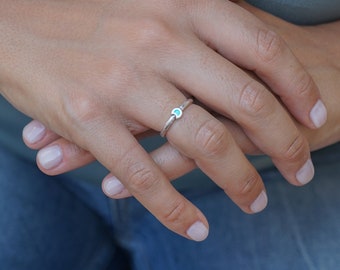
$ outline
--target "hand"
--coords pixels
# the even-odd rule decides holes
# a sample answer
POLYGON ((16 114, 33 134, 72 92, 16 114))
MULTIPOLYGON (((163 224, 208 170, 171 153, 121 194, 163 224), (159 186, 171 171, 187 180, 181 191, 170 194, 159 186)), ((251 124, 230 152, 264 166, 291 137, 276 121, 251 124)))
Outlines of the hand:
MULTIPOLYGON (((240 5, 256 15, 270 27, 282 36, 306 69, 312 76, 321 91, 321 94, 329 111, 327 124, 318 130, 311 130, 306 128, 298 123, 296 123, 299 129, 307 138, 309 142, 311 150, 316 150, 330 145, 340 141, 340 109, 338 105, 340 101, 340 94, 338 90, 340 83, 340 21, 316 26, 302 27, 291 24, 272 15, 258 9, 242 1, 238 1, 240 5)), ((194 162, 181 154, 168 143, 150 154, 153 158, 170 179, 175 179, 190 171, 196 167, 194 162)), ((232 134, 244 152, 251 155, 260 154, 259 150, 249 139, 239 126, 227 119, 220 117, 219 118, 232 134)), ((110 197, 117 199, 124 198, 131 195, 120 182, 111 175, 104 179, 103 188, 108 181, 114 179, 117 194, 110 197)), ((71 145, 66 141, 61 138, 60 145, 66 149, 71 145)), ((63 162, 66 163, 69 158, 63 162)))
POLYGON ((237 1, 239 5, 255 15, 269 27, 280 35, 288 45, 311 76, 318 86, 329 113, 327 123, 321 128, 317 130, 313 130, 307 129, 298 123, 296 123, 300 130, 308 140, 311 150, 316 150, 332 144, 338 142, 340 138, 340 109, 338 105, 340 101, 340 94, 338 90, 338 86, 340 82, 340 21, 320 25, 303 27, 294 25, 250 5, 243 1, 237 1))
MULTIPOLYGON (((256 15, 270 27, 282 36, 306 69, 312 76, 320 90, 329 112, 327 124, 318 130, 311 130, 306 128, 298 123, 296 123, 299 129, 307 138, 309 142, 311 150, 317 150, 340 141, 340 108, 338 105, 340 101, 340 94, 338 90, 340 83, 340 21, 316 26, 303 27, 294 25, 287 22, 258 9, 242 1, 238 1, 240 5, 256 15)), ((170 179, 175 179, 190 171, 196 167, 194 162, 179 153, 169 145, 165 145, 150 154, 153 158, 170 179)), ((237 142, 245 153, 252 155, 260 153, 259 149, 252 143, 240 127, 227 119, 219 118, 233 135, 237 142)), ((116 192, 120 191, 111 198, 124 198, 130 195, 123 185, 116 178, 116 192)), ((61 139, 60 143, 67 149, 69 147, 67 142, 61 139)), ((105 178, 103 186, 105 187, 105 182, 115 178, 111 175, 105 178)))
MULTIPOLYGON (((129 191, 168 228, 186 237, 199 241, 206 237, 208 224, 202 213, 172 187, 167 178, 152 159, 142 148, 133 136, 151 130, 161 131, 172 109, 182 103, 188 94, 194 96, 204 104, 239 123, 254 143, 264 152, 271 156, 287 179, 294 184, 302 184, 310 180, 312 172, 307 141, 297 129, 287 112, 267 89, 238 67, 252 70, 270 86, 297 119, 310 128, 320 127, 325 121, 326 113, 315 84, 278 36, 258 20, 233 3, 222 1, 143 1, 139 2, 119 1, 95 1, 68 2, 15 0, 10 3, 2 2, 0 10, 2 20, 1 43, 0 84, 1 94, 22 112, 40 121, 54 132, 90 153, 122 181, 129 191)), ((175 122, 167 134, 168 141, 181 153, 193 160, 211 178, 246 212, 257 212, 265 206, 265 199, 260 206, 257 198, 265 198, 264 186, 256 170, 250 165, 226 128, 202 107, 192 104, 185 112, 183 118, 175 122)))
MULTIPOLYGON (((282 35, 295 54, 312 76, 321 90, 322 95, 330 112, 328 122, 319 130, 310 130, 296 123, 303 134, 307 137, 312 151, 316 150, 339 141, 340 133, 340 119, 338 86, 340 83, 340 68, 339 63, 340 55, 340 39, 338 38, 340 26, 340 22, 336 22, 323 25, 308 27, 302 27, 293 25, 249 5, 244 2, 239 1, 242 6, 257 16, 281 35, 282 35)), ((58 166, 49 170, 41 169, 48 174, 59 174, 77 168, 94 160, 94 157, 89 153, 74 145, 47 129, 40 122, 32 121, 25 130, 24 135, 31 131, 39 132, 40 136, 36 137, 36 142, 33 144, 29 142, 27 138, 25 140, 28 146, 34 149, 42 149, 51 143, 59 145, 63 153, 63 159, 58 166)), ((190 171, 196 167, 194 161, 184 156, 169 144, 167 144, 151 153, 152 157, 170 179, 175 179, 190 171)), ((255 154, 260 153, 259 149, 253 144, 240 128, 230 121, 226 119, 220 118, 234 136, 237 142, 245 153, 250 154, 255 154)), ((106 177, 103 187, 107 194, 114 198, 120 198, 125 197, 130 194, 119 181, 115 181, 116 184, 115 189, 110 189, 115 192, 110 195, 104 184, 113 177, 106 177)))

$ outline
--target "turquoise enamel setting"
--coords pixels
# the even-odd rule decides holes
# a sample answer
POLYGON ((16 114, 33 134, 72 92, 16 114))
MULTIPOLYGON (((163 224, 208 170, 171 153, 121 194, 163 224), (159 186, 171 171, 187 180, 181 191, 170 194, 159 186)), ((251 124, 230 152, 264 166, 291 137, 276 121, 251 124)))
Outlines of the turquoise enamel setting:
POLYGON ((183 111, 179 108, 174 108, 171 113, 173 115, 177 118, 175 119, 178 119, 182 117, 183 111))
POLYGON ((167 132, 169 129, 177 119, 181 118, 183 114, 183 112, 189 105, 193 103, 193 99, 187 99, 178 107, 174 108, 171 112, 171 114, 169 118, 166 122, 164 126, 160 132, 161 137, 165 137, 167 132))

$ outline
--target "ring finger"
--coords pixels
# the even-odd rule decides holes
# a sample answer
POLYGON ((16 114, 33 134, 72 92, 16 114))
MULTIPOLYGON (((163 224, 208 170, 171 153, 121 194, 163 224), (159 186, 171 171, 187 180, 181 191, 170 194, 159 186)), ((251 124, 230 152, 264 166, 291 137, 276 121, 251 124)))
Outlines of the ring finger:
MULTIPOLYGON (((181 118, 174 121, 167 133, 167 137, 170 143, 184 155, 194 160, 199 168, 224 190, 237 205, 246 212, 250 213, 260 211, 265 207, 266 201, 266 197, 263 184, 259 175, 253 167, 248 161, 224 125, 209 113, 199 106, 192 104, 184 110, 181 118), (264 198, 259 206, 257 198, 264 198)), ((126 108, 127 112, 137 111, 141 112, 137 117, 137 121, 143 124, 152 123, 149 127, 160 132, 171 116, 172 110, 182 104, 186 99, 182 93, 176 89, 170 84, 158 87, 159 91, 153 91, 153 104, 145 104, 138 102, 133 102, 134 107, 126 108)), ((141 99, 141 97, 135 96, 136 101, 141 99)))

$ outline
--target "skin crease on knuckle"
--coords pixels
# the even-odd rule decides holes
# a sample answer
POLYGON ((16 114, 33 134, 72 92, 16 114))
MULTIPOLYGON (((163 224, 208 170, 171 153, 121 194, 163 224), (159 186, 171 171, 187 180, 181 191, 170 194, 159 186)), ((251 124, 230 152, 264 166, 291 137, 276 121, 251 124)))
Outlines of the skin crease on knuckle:
POLYGON ((249 206, 251 202, 255 199, 251 200, 248 199, 256 190, 261 191, 260 186, 262 186, 262 184, 260 176, 253 170, 249 170, 249 171, 246 175, 242 180, 238 182, 238 184, 234 190, 230 190, 228 186, 224 187, 222 187, 225 191, 228 194, 238 198, 246 198, 247 202, 247 206, 249 206))
MULTIPOLYGON (((297 72, 295 76, 295 77, 290 79, 290 83, 288 84, 287 88, 292 89, 293 87, 291 86, 295 86, 294 89, 296 89, 296 93, 294 95, 294 99, 303 100, 307 98, 310 93, 310 89, 312 89, 314 83, 311 76, 310 75, 309 77, 307 73, 301 71, 297 72)), ((289 98, 293 98, 293 95, 288 95, 290 96, 281 97, 284 102, 287 100, 287 102, 289 102, 289 98)))
POLYGON ((181 198, 168 204, 168 209, 170 209, 166 212, 165 210, 162 214, 160 218, 167 224, 171 224, 176 227, 182 223, 183 219, 183 215, 185 212, 186 207, 187 205, 186 201, 182 198, 181 198))
POLYGON ((262 28, 258 30, 257 37, 257 48, 256 52, 258 56, 263 62, 268 63, 269 63, 276 60, 282 54, 285 47, 284 46, 284 42, 277 33, 272 30, 264 29, 262 28))
POLYGON ((229 145, 229 139, 227 134, 226 129, 223 124, 215 119, 209 119, 200 126, 196 134, 194 139, 195 145, 199 146, 199 150, 203 157, 216 159, 221 157, 221 155, 225 152, 229 145))
POLYGON ((125 158, 123 158, 121 163, 124 168, 126 176, 126 184, 130 192, 136 195, 143 195, 153 193, 157 191, 155 187, 156 187, 159 182, 159 177, 157 177, 151 168, 146 167, 146 165, 142 162, 135 161, 125 154, 125 158))
MULTIPOLYGON (((284 93, 280 95, 280 99, 286 104, 290 104, 299 102, 299 107, 296 108, 295 112, 301 115, 305 112, 304 111, 305 103, 312 99, 311 90, 314 86, 314 82, 311 76, 301 70, 295 72, 293 78, 290 79, 287 85, 287 89, 295 89, 294 94, 284 93)), ((313 122, 313 126, 309 126, 312 129, 320 128, 320 122, 324 125, 327 117, 327 111, 325 116, 321 117, 317 117, 316 123, 315 120, 313 122)), ((309 119, 314 119, 311 115, 312 110, 309 115, 309 119)), ((316 99, 313 105, 318 104, 316 99)))
POLYGON ((260 192, 264 190, 263 183, 260 177, 255 170, 251 169, 246 173, 242 173, 246 176, 236 182, 236 185, 232 186, 228 183, 226 183, 221 187, 224 191, 234 202, 236 204, 245 212, 250 214, 254 212, 250 208, 251 205, 255 200, 260 193, 260 192))
POLYGON ((246 119, 250 119, 260 121, 265 117, 270 115, 274 112, 273 110, 273 106, 268 106, 268 104, 272 104, 268 101, 274 100, 273 96, 261 85, 255 81, 251 81, 245 85, 238 93, 238 98, 239 98, 238 102, 240 111, 239 116, 246 117, 246 119))
POLYGON ((293 163, 299 160, 307 161, 308 155, 305 153, 310 153, 306 150, 308 149, 308 145, 305 138, 300 134, 296 134, 298 135, 292 140, 290 145, 287 146, 289 147, 282 148, 281 152, 278 156, 279 158, 289 162, 293 163))

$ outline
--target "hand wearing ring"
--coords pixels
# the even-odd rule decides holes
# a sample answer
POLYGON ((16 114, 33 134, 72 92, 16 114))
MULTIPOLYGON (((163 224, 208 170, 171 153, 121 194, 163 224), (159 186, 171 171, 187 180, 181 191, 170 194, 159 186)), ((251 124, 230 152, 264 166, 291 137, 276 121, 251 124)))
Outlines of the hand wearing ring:
MULTIPOLYGON (((147 131, 163 131, 166 122, 170 121, 165 131, 168 140, 175 149, 196 163, 199 168, 227 193, 236 204, 247 213, 258 212, 265 207, 265 189, 260 176, 249 162, 225 126, 206 110, 196 104, 188 106, 179 122, 169 112, 183 102, 186 94, 193 96, 203 104, 238 123, 260 150, 271 156, 284 176, 293 184, 300 185, 310 180, 310 159, 308 143, 291 119, 291 115, 310 128, 319 127, 325 115, 317 88, 295 57, 277 35, 256 18, 233 3, 226 1, 205 0, 201 1, 161 1, 156 9, 154 1, 112 2, 103 4, 88 2, 85 6, 72 5, 67 1, 62 1, 56 6, 48 0, 41 10, 36 10, 28 0, 23 7, 20 0, 14 4, 2 3, 3 10, 8 9, 10 13, 3 12, 6 22, 0 34, 4 36, 0 52, 6 52, 1 65, 1 71, 6 70, 4 76, 0 76, 1 94, 20 110, 42 122, 59 135, 58 140, 53 141, 47 136, 45 141, 52 144, 38 153, 38 162, 41 170, 50 174, 58 173, 65 164, 66 157, 81 152, 84 156, 67 165, 70 169, 80 162, 86 163, 95 158, 119 179, 134 197, 168 228, 185 237, 199 241, 207 237, 208 223, 201 211, 174 189, 164 173, 134 137, 147 131), (40 20, 38 25, 22 12, 27 10, 26 5, 35 11, 40 20), (266 82, 264 86, 240 68, 255 70, 258 76, 266 82), (77 146, 71 151, 64 151, 60 143, 63 138, 77 146), (81 14, 75 25, 71 14, 81 14), (281 98, 280 103, 266 85, 281 98), (55 14, 52 19, 45 14, 55 14), (12 22, 20 17, 21 22, 12 22), (18 16, 11 16, 15 10, 18 16), (14 34, 13 39, 5 38, 14 34), (246 17, 246 22, 239 23, 246 17)), ((36 142, 33 135, 31 142, 36 142)))

